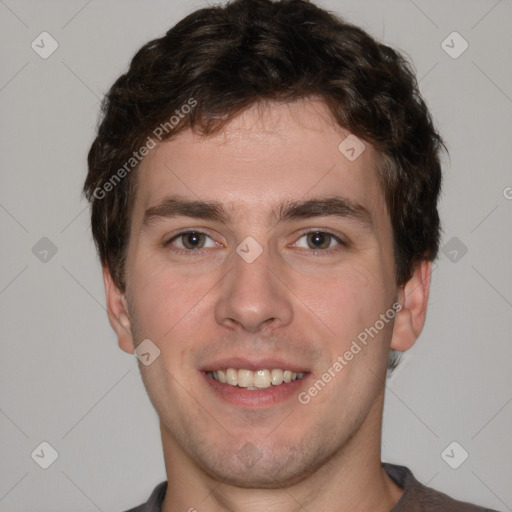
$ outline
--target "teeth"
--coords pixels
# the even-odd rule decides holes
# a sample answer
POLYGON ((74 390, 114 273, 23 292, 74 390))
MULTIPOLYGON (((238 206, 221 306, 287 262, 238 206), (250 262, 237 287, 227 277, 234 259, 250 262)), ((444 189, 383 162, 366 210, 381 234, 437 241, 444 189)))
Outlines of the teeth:
POLYGON ((271 381, 272 385, 277 385, 282 384, 284 380, 283 377, 283 371, 279 369, 273 369, 271 375, 271 381))
POLYGON ((276 369, 269 370, 265 369, 254 371, 243 369, 237 369, 229 368, 225 370, 220 370, 213 372, 208 372, 209 376, 222 383, 226 383, 232 386, 236 386, 250 390, 264 389, 286 383, 301 379, 305 376, 304 372, 299 373, 288 370, 276 369))
POLYGON ((261 389, 268 388, 271 384, 271 378, 269 370, 258 370, 258 371, 254 373, 253 382, 253 386, 256 388, 263 388, 261 389))
POLYGON ((254 380, 252 371, 243 369, 239 369, 241 370, 238 370, 237 381, 238 386, 246 388, 254 386, 253 385, 253 380, 254 380))
POLYGON ((237 371, 231 368, 230 368, 226 370, 226 383, 236 387, 237 384, 237 371))

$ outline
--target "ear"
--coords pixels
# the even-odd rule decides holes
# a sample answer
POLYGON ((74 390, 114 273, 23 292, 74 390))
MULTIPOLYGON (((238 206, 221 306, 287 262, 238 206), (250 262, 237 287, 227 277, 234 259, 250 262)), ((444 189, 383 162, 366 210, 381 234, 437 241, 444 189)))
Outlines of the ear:
POLYGON ((131 324, 126 297, 117 287, 112 278, 110 271, 105 266, 103 269, 103 277, 106 295, 107 311, 109 321, 118 338, 118 344, 121 349, 128 353, 133 354, 135 348, 131 328, 131 324))
POLYGON ((403 308, 396 314, 391 344, 391 348, 400 351, 409 350, 419 336, 423 328, 425 322, 430 285, 431 265, 430 261, 421 261, 415 267, 412 277, 400 289, 398 299, 403 308))

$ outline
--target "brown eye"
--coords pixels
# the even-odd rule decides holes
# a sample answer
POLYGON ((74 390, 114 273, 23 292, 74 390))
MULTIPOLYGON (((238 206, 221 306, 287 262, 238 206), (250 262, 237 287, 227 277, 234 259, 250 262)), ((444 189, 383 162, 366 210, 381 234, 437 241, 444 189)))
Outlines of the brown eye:
POLYGON ((190 230, 178 234, 165 243, 165 247, 169 248, 173 251, 180 254, 187 253, 198 252, 204 249, 219 246, 216 242, 212 240, 210 236, 202 232, 190 230))
POLYGON ((189 232, 181 235, 177 238, 181 238, 184 248, 189 249, 201 249, 204 244, 204 239, 205 235, 201 233, 195 232, 189 232))
POLYGON ((304 233, 296 244, 299 247, 316 251, 321 251, 326 252, 331 249, 335 249, 337 245, 346 245, 336 236, 328 232, 320 231, 313 231, 308 233, 304 233), (303 239, 305 239, 305 244, 298 242, 303 239))
POLYGON ((316 232, 314 233, 309 233, 307 236, 307 241, 310 248, 315 249, 329 249, 330 244, 333 237, 329 233, 316 232))

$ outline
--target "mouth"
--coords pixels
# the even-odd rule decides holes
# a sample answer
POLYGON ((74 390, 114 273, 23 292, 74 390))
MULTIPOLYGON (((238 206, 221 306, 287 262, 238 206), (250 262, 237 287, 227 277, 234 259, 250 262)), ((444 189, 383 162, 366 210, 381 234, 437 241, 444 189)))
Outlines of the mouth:
POLYGON ((291 370, 278 368, 251 370, 242 368, 238 369, 234 368, 227 368, 213 371, 207 371, 205 372, 208 377, 222 384, 226 384, 233 387, 241 388, 251 391, 263 390, 279 386, 303 379, 307 374, 307 372, 296 372, 291 370))
POLYGON ((281 403, 293 404, 296 397, 302 388, 308 385, 312 373, 308 367, 297 363, 280 359, 262 357, 251 359, 243 357, 232 357, 224 359, 217 359, 200 368, 201 373, 209 391, 214 398, 237 408, 254 410, 271 408, 281 403))

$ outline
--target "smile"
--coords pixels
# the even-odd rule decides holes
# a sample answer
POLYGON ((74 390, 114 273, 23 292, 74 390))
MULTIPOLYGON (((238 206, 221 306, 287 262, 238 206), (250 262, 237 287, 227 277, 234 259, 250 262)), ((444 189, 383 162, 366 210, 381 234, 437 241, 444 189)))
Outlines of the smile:
POLYGON ((302 379, 307 374, 304 372, 297 373, 290 370, 276 369, 262 369, 254 371, 243 369, 229 368, 225 370, 210 371, 206 372, 208 376, 218 382, 235 387, 244 388, 248 390, 261 390, 302 379))

